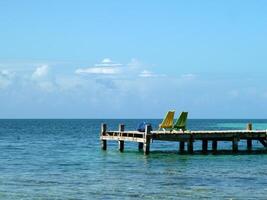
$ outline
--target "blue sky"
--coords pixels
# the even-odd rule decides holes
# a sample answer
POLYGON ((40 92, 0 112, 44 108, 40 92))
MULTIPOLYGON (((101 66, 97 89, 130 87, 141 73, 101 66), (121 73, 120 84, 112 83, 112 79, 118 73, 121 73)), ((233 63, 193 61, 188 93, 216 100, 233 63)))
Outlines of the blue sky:
POLYGON ((169 108, 178 111, 187 110, 191 118, 267 118, 267 86, 265 79, 267 72, 267 1, 164 1, 110 1, 28 1, 0 1, 0 112, 0 118, 161 118, 169 108))

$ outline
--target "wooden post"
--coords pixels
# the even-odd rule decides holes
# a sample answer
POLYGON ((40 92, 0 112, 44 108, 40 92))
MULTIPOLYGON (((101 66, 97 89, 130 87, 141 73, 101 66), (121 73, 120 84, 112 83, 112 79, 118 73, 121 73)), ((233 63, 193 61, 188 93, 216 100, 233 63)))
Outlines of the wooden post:
POLYGON ((217 152, 217 140, 213 140, 212 143, 212 152, 215 153, 217 152))
POLYGON ((182 154, 184 152, 185 146, 185 142, 184 141, 180 141, 179 148, 179 150, 182 154))
POLYGON ((252 130, 253 128, 252 127, 252 123, 248 123, 247 126, 247 130, 252 130))
POLYGON ((232 149, 234 153, 238 152, 238 138, 234 137, 232 143, 232 149))
POLYGON ((145 130, 144 137, 143 150, 145 155, 149 154, 150 148, 151 131, 151 125, 146 125, 145 130))
POLYGON ((208 140, 202 140, 202 151, 203 153, 207 153, 208 149, 208 140))
POLYGON ((140 152, 143 148, 143 144, 144 143, 140 142, 138 144, 138 149, 140 152))
POLYGON ((265 147, 267 147, 267 141, 265 139, 261 138, 260 140, 259 138, 260 143, 265 147))
MULTIPOLYGON (((247 139, 247 150, 250 151, 252 150, 252 139, 247 139)), ((247 126, 247 130, 252 130, 252 123, 248 123, 247 126)))
POLYGON ((194 148, 193 144, 193 140, 192 135, 190 139, 188 142, 188 152, 191 154, 193 154, 193 148, 194 148))
MULTIPOLYGON (((101 136, 105 136, 106 135, 107 125, 103 123, 101 125, 101 136)), ((101 140, 101 144, 102 150, 106 150, 107 148, 107 141, 102 139, 101 140)))
MULTIPOLYGON (((118 142, 118 148, 120 152, 123 152, 124 150, 124 141, 119 139, 118 142)), ((119 136, 123 135, 122 134, 123 131, 124 133, 124 130, 125 126, 123 124, 119 124, 119 136)))

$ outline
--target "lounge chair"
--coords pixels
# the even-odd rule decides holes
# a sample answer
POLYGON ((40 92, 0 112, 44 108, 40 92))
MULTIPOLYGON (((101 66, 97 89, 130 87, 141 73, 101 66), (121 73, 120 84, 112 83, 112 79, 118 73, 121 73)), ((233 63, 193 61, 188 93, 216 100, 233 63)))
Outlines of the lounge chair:
POLYGON ((180 130, 184 131, 186 130, 186 126, 187 120, 188 112, 181 112, 180 116, 175 123, 172 129, 173 130, 180 130))
POLYGON ((166 115, 161 124, 159 124, 159 128, 158 130, 164 129, 162 130, 166 131, 164 130, 169 129, 171 130, 173 127, 173 122, 175 111, 168 111, 166 115))

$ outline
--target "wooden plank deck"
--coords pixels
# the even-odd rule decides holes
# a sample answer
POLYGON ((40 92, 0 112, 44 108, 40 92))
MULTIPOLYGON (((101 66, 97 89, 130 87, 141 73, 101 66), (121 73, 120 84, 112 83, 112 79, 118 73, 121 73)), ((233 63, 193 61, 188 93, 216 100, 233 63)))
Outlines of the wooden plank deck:
POLYGON ((120 151, 124 151, 124 141, 131 142, 137 142, 139 150, 142 148, 145 154, 149 154, 151 140, 172 141, 180 143, 179 148, 180 151, 183 152, 185 148, 185 143, 187 143, 187 148, 189 153, 193 153, 194 141, 202 141, 202 151, 207 153, 208 147, 208 142, 211 141, 212 143, 212 151, 216 153, 217 147, 217 143, 220 141, 232 141, 232 148, 233 152, 238 152, 238 142, 241 140, 247 140, 247 147, 248 151, 252 151, 252 140, 256 140, 260 142, 264 147, 267 147, 267 130, 252 130, 252 124, 248 124, 247 130, 218 130, 210 131, 212 130, 182 131, 151 131, 151 127, 147 126, 145 132, 131 131, 124 131, 124 125, 119 125, 119 131, 108 131, 106 124, 102 124, 100 138, 103 150, 107 150, 107 141, 111 140, 118 141, 120 151))

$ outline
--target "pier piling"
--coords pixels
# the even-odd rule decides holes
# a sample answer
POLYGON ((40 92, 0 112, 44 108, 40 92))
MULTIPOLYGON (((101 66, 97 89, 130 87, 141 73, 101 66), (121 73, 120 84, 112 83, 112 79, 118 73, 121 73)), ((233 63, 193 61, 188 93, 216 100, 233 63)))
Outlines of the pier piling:
POLYGON ((239 139, 236 137, 234 137, 232 143, 232 149, 233 153, 237 153, 238 151, 238 143, 239 139))
POLYGON ((139 151, 143 150, 143 143, 142 142, 138 142, 138 149, 139 151))
MULTIPOLYGON (((118 142, 118 148, 120 152, 123 152, 124 150, 124 140, 119 139, 118 142)), ((119 124, 119 134, 121 138, 122 136, 125 128, 124 124, 119 124)))
POLYGON ((207 153, 208 149, 208 140, 202 140, 202 151, 203 153, 207 153))
POLYGON ((194 142, 192 138, 190 138, 190 140, 188 142, 188 153, 193 154, 194 149, 193 142, 194 142))
MULTIPOLYGON (((101 136, 105 136, 106 134, 107 129, 107 125, 103 123, 101 126, 101 136)), ((107 148, 107 140, 103 139, 102 138, 101 143, 102 150, 106 150, 107 148)))
MULTIPOLYGON (((252 151, 252 139, 247 139, 247 149, 248 151, 252 151)), ((247 130, 250 131, 252 130, 252 125, 253 124, 249 123, 247 125, 247 130)))
POLYGON ((144 137, 143 150, 145 155, 149 154, 150 150, 150 146, 151 134, 151 125, 146 125, 145 130, 144 137))
POLYGON ((217 140, 212 140, 212 153, 215 154, 216 154, 217 150, 217 140))
POLYGON ((185 142, 184 141, 180 141, 179 148, 180 153, 183 153, 185 149, 185 142))

